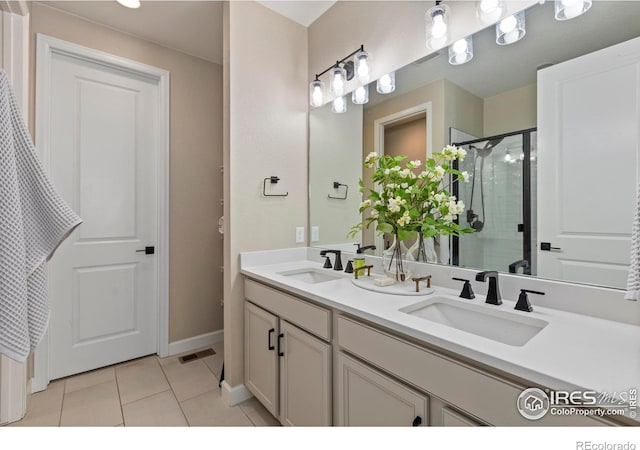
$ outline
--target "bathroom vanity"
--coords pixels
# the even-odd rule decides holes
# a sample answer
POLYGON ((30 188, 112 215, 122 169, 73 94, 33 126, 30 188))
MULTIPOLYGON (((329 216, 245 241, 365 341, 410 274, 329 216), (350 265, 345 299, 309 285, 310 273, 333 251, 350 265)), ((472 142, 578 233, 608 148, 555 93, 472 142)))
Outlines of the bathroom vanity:
MULTIPOLYGON (((317 249, 295 249, 241 254, 241 269, 245 279, 245 385, 267 409, 285 425, 388 426, 573 426, 640 425, 628 411, 626 416, 563 415, 548 413, 539 420, 527 420, 516 410, 519 395, 527 388, 574 391, 583 390, 613 394, 627 393, 640 385, 640 326, 537 305, 537 297, 532 297, 533 312, 515 311, 511 296, 498 306, 485 304, 484 286, 475 282, 476 299, 462 299, 449 278, 476 272, 432 265, 434 292, 428 295, 400 296, 363 290, 352 283, 353 274, 323 268, 317 249)), ((379 259, 373 257, 367 260, 378 270, 379 259)), ((547 284, 548 298, 556 294, 547 284)))

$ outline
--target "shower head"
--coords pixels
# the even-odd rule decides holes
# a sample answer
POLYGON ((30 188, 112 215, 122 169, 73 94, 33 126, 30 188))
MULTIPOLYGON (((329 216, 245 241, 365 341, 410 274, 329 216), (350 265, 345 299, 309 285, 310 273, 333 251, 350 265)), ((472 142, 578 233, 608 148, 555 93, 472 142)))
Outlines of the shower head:
POLYGON ((473 146, 469 146, 476 151, 477 156, 481 158, 485 158, 490 155, 494 147, 498 146, 502 142, 503 138, 497 138, 499 139, 494 139, 486 141, 485 145, 481 148, 473 146))

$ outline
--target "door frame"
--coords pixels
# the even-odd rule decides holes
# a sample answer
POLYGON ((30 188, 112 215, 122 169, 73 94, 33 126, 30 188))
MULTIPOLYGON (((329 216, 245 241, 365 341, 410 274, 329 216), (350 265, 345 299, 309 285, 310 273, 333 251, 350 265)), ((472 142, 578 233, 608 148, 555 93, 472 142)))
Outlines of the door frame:
MULTIPOLYGON (((401 120, 422 114, 426 114, 426 152, 425 159, 431 156, 433 152, 432 111, 432 102, 430 101, 377 119, 374 122, 374 151, 380 158, 384 153, 385 127, 401 120)), ((384 238, 383 234, 375 233, 374 243, 380 255, 384 249, 384 238)), ((376 186, 377 191, 380 186, 376 186)))
MULTIPOLYGON (((158 294, 157 303, 158 321, 156 341, 158 354, 162 357, 169 355, 169 187, 170 115, 170 75, 169 71, 38 33, 36 37, 37 41, 36 61, 35 130, 35 144, 46 170, 50 172, 51 162, 51 150, 49 145, 50 125, 48 118, 50 107, 52 58, 54 54, 64 55, 152 79, 158 86, 158 109, 160 130, 158 138, 157 171, 157 233, 158 237, 157 248, 157 289, 158 294)), ((35 351, 34 362, 34 376, 32 386, 33 392, 45 390, 50 380, 49 370, 50 364, 50 337, 48 329, 35 351)))

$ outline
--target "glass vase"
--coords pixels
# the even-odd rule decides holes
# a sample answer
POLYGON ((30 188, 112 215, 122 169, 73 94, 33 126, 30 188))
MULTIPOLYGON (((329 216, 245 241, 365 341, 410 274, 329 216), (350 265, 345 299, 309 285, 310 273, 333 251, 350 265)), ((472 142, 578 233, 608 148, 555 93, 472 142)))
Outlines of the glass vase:
POLYGON ((407 262, 403 259, 406 257, 408 251, 403 241, 400 241, 395 234, 392 245, 388 249, 383 252, 382 262, 385 273, 390 277, 400 282, 404 282, 410 280, 411 276, 407 262))

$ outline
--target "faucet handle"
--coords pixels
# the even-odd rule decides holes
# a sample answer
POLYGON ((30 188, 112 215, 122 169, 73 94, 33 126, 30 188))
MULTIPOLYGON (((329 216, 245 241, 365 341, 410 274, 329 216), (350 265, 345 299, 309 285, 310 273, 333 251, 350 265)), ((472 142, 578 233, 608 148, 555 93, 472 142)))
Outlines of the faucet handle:
POLYGON ((470 299, 474 299, 475 297, 470 281, 466 279, 458 278, 454 277, 451 279, 458 281, 464 282, 464 284, 461 292, 459 296, 461 298, 470 299))
POLYGON ((324 263, 323 268, 330 269, 333 267, 329 257, 327 255, 324 263))
POLYGON ((518 300, 514 309, 522 311, 529 312, 534 311, 529 301, 528 297, 528 293, 540 295, 545 295, 545 293, 540 291, 521 289, 521 291, 518 300))

